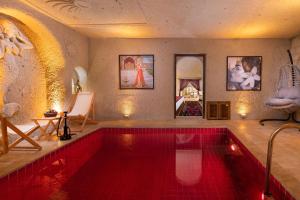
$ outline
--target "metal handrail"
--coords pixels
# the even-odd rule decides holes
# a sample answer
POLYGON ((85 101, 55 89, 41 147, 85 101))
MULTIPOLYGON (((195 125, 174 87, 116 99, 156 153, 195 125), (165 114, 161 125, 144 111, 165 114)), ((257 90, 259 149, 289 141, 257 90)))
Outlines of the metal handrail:
POLYGON ((272 133, 269 139, 268 144, 267 160, 266 167, 266 171, 265 188, 264 195, 269 196, 271 196, 270 189, 270 182, 271 164, 272 160, 273 146, 273 142, 275 138, 282 130, 286 129, 295 128, 300 130, 300 125, 294 124, 285 124, 283 125, 272 133))

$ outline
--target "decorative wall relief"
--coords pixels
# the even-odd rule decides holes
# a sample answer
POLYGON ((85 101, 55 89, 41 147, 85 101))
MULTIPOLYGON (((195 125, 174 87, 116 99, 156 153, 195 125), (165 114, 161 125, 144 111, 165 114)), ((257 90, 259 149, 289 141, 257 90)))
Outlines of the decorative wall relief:
MULTIPOLYGON (((12 121, 15 123, 27 123, 33 118, 40 116, 48 109, 55 109, 60 110, 64 103, 66 86, 65 88, 65 81, 71 79, 65 75, 65 69, 72 64, 73 60, 77 60, 77 58, 71 58, 66 54, 63 42, 63 39, 66 34, 70 38, 81 38, 67 28, 62 27, 60 24, 54 22, 53 24, 47 26, 47 20, 41 20, 18 9, 5 9, 0 7, 0 19, 8 20, 15 25, 22 34, 26 36, 26 37, 34 47, 33 49, 23 50, 21 53, 22 56, 14 56, 16 65, 19 70, 19 74, 15 81, 10 86, 7 91, 6 100, 8 102, 14 102, 21 105, 20 111, 15 115, 13 117, 12 121), (58 35, 52 31, 56 31, 56 27, 62 29, 61 33, 58 35)), ((3 105, 3 83, 6 76, 4 72, 4 59, 0 59, 0 109, 3 105)), ((70 39, 71 41, 75 41, 76 44, 85 42, 70 39)), ((79 56, 78 61, 82 58, 79 56)))
POLYGON ((76 11, 82 8, 87 8, 86 4, 85 6, 86 0, 46 0, 46 3, 48 3, 52 5, 52 7, 56 7, 60 9, 61 10, 65 9, 69 11, 76 11))
POLYGON ((16 57, 21 57, 23 54, 23 50, 29 49, 33 49, 33 46, 26 36, 10 21, 6 19, 0 19, 0 59, 3 59, 3 65, 4 69, 3 73, 4 73, 2 86, 3 92, 3 97, 4 97, 3 101, 5 104, 11 102, 8 102, 7 95, 9 89, 19 76, 20 69, 16 62, 16 57))

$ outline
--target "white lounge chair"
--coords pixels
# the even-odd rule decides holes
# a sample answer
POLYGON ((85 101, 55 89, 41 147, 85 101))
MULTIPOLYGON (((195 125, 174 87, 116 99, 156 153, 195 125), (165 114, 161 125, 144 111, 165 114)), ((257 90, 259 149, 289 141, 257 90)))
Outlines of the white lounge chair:
POLYGON ((70 121, 79 122, 81 123, 81 126, 79 130, 74 130, 72 129, 73 132, 81 132, 85 127, 87 122, 88 123, 97 123, 94 119, 94 93, 92 92, 79 92, 78 94, 74 95, 73 101, 72 101, 71 105, 68 110, 68 118, 70 121))
POLYGON ((30 137, 39 127, 39 126, 33 124, 21 125, 15 125, 11 123, 8 119, 8 117, 12 117, 18 110, 13 110, 11 113, 9 107, 15 106, 12 104, 6 104, 3 109, 2 113, 4 114, 2 116, 0 113, 1 129, 1 133, 3 148, 3 152, 1 153, 6 153, 11 150, 14 149, 30 149, 41 150, 42 148, 41 146, 30 137), (16 146, 22 142, 22 141, 26 141, 32 146, 16 146))

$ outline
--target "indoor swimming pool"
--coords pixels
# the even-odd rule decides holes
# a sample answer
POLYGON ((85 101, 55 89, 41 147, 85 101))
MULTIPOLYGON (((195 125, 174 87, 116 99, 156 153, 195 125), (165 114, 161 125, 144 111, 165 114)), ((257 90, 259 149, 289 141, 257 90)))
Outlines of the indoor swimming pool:
MULTIPOLYGON (((158 199, 167 200, 175 199, 228 200, 261 200, 264 188, 265 168, 260 163, 235 136, 231 131, 225 128, 115 128, 102 128, 52 153, 1 179, 0 185, 1 199, 73 199, 134 200, 154 200, 158 199)), ((271 191, 275 199, 279 200, 286 199, 294 199, 273 176, 271 182, 271 191)))

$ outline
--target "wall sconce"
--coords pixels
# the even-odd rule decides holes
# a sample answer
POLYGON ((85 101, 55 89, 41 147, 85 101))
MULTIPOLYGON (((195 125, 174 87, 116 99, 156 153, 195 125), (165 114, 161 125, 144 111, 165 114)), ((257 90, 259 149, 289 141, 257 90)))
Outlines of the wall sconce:
POLYGON ((129 119, 130 115, 131 114, 125 114, 124 112, 123 116, 124 118, 129 119))
POLYGON ((241 119, 243 119, 247 118, 248 112, 248 107, 245 105, 240 105, 238 111, 239 116, 240 114, 241 119))
POLYGON ((121 108, 120 106, 120 111, 123 116, 125 119, 129 119, 130 117, 133 113, 134 112, 133 103, 131 100, 126 99, 120 102, 120 104, 121 108))
POLYGON ((123 117, 126 119, 129 119, 131 114, 132 114, 131 107, 131 106, 126 105, 128 106, 125 105, 122 112, 123 113, 123 117))
POLYGON ((244 113, 239 113, 240 117, 243 119, 245 119, 247 117, 247 113, 243 112, 244 113))

